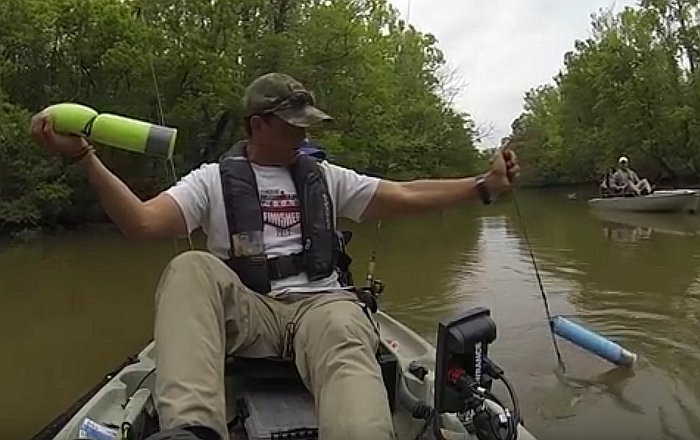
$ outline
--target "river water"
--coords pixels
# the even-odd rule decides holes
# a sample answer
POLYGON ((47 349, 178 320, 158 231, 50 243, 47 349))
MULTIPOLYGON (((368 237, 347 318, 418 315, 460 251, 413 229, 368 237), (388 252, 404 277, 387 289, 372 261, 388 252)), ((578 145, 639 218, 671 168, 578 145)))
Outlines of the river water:
MULTIPOLYGON (((634 371, 615 369, 613 365, 560 339, 560 346, 567 369, 566 375, 556 374, 556 361, 537 282, 523 232, 512 202, 505 199, 490 207, 472 206, 446 212, 384 221, 379 239, 377 274, 387 284, 381 307, 434 343, 437 323, 441 319, 475 306, 489 307, 498 328, 498 338, 490 348, 490 356, 503 368, 517 390, 526 425, 539 439, 700 439, 700 215, 622 214, 600 216, 587 208, 588 194, 580 192, 574 201, 562 190, 518 191, 517 198, 553 313, 564 315, 618 342, 640 356, 634 371)), ((0 354, 0 438, 23 439, 33 435, 111 369, 150 341, 153 318, 153 293, 160 271, 176 251, 172 241, 146 243, 127 240, 110 227, 94 227, 78 231, 0 242, 0 354)), ((363 277, 374 239, 374 223, 351 226, 355 233, 351 247, 356 277, 363 277)), ((177 250, 184 251, 188 245, 180 240, 177 250)))

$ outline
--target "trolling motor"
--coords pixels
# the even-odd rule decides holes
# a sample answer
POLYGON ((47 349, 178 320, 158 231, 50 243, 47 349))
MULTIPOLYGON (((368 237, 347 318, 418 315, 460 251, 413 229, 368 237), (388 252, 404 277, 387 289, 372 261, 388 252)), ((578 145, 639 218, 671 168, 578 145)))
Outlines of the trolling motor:
MULTIPOLYGON (((496 326, 490 315, 490 309, 476 307, 454 318, 440 322, 438 329, 434 408, 436 413, 457 413, 466 429, 480 440, 516 440, 520 418, 518 402, 512 387, 505 377, 503 370, 488 358, 488 345, 496 339, 496 326), (503 381, 510 395, 514 407, 512 412, 491 393, 492 382, 497 379, 503 381), (488 401, 495 403, 504 410, 498 411, 488 401)), ((437 439, 442 439, 437 416, 434 422, 434 433, 437 439)))

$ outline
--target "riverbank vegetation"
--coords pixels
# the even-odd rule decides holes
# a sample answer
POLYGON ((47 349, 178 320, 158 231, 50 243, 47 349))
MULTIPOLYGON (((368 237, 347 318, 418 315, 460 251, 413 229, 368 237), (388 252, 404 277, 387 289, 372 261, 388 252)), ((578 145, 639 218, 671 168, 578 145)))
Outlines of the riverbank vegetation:
POLYGON ((542 85, 527 92, 524 98, 524 111, 512 125, 513 135, 521 144, 524 183, 538 185, 569 184, 598 180, 609 166, 616 166, 618 156, 624 155, 630 158, 632 167, 655 183, 665 185, 695 184, 700 177, 700 9, 699 0, 642 0, 638 7, 627 8, 615 15, 605 10, 592 16, 591 38, 575 42, 573 50, 565 54, 563 68, 551 84, 542 85))
MULTIPOLYGON (((81 172, 42 151, 28 139, 29 115, 50 104, 60 102, 79 102, 100 111, 156 122, 160 121, 154 75, 157 82, 166 125, 178 127, 175 163, 179 176, 205 161, 215 160, 233 141, 243 135, 239 102, 244 86, 261 73, 281 70, 298 78, 314 91, 319 105, 336 118, 332 126, 311 134, 337 162, 356 169, 397 177, 461 175, 479 170, 485 164, 475 145, 478 133, 469 115, 458 112, 451 104, 457 92, 435 38, 408 26, 385 0, 217 0, 3 0, 0 4, 0 158, 0 227, 8 228, 84 222, 101 218, 102 213, 81 172), (232 123, 214 139, 217 126, 228 118, 232 123)), ((170 184, 164 163, 135 154, 100 148, 100 157, 142 197, 150 197, 170 184)))
MULTIPOLYGON (((314 90, 319 105, 336 118, 332 126, 311 133, 336 162, 360 170, 398 178, 459 175, 481 171, 491 153, 477 150, 480 133, 470 116, 455 109, 453 102, 459 90, 434 37, 408 26, 386 0, 224 0, 213 2, 206 0, 6 0, 0 3, 0 204, 0 229, 79 223, 105 218, 81 171, 41 151, 26 135, 30 114, 55 102, 79 102, 97 110, 160 123, 159 97, 166 125, 178 127, 179 135, 174 160, 178 176, 206 161, 214 161, 234 140, 243 136, 239 100, 247 82, 267 71, 287 71, 314 90)), ((645 0, 616 14, 603 9, 592 16, 590 38, 574 42, 571 51, 563 55, 563 67, 550 84, 542 84, 524 93, 523 113, 512 123, 511 140, 517 145, 523 171, 520 184, 531 186, 565 185, 596 182, 621 154, 630 157, 633 168, 657 185, 694 185, 700 176, 700 0, 645 0)), ((150 197, 172 183, 164 163, 144 156, 97 147, 101 158, 142 197, 150 197)))

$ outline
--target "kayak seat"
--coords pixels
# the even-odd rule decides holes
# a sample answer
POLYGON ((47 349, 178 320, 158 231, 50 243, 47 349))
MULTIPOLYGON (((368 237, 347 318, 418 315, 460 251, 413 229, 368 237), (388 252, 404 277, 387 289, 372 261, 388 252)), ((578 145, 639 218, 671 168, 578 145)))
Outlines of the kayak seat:
MULTIPOLYGON (((251 381, 262 380, 267 380, 297 382, 302 383, 299 373, 293 360, 289 360, 278 358, 251 358, 232 356, 227 356, 225 363, 225 377, 235 377, 251 381)), ((376 358, 382 370, 383 379, 388 391, 393 394, 395 386, 395 376, 398 374, 396 357, 389 351, 381 343, 376 354, 376 358)))
MULTIPOLYGON (((225 377, 240 380, 246 383, 259 382, 282 382, 304 384, 293 360, 277 358, 251 358, 232 356, 227 356, 225 363, 225 377)), ((394 408, 393 399, 397 385, 398 375, 398 363, 396 357, 381 343, 375 357, 382 371, 383 382, 389 394, 392 412, 394 408)))
POLYGON ((231 356, 225 360, 226 394, 230 439, 272 439, 276 438, 305 439, 318 439, 318 433, 313 396, 304 385, 293 361, 276 358, 250 358, 231 356))
MULTIPOLYGON (((314 398, 304 385, 293 360, 285 360, 278 358, 249 358, 230 356, 225 360, 225 374, 227 386, 227 403, 229 418, 230 439, 270 439, 274 438, 317 439, 318 434, 314 398)), ((381 344, 376 356, 381 369, 392 414, 396 408, 399 375, 397 358, 381 344)))
POLYGON ((275 379, 301 381, 299 373, 293 360, 286 360, 279 358, 249 358, 233 356, 229 356, 226 360, 225 365, 225 376, 229 377, 234 375, 241 376, 251 379, 275 379))

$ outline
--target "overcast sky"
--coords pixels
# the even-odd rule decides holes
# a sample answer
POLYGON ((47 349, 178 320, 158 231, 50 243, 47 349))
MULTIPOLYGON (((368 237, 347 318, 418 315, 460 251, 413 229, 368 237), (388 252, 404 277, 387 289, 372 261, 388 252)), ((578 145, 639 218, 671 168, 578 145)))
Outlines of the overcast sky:
POLYGON ((538 85, 551 82, 562 66, 564 53, 572 49, 575 40, 586 38, 590 31, 590 15, 602 8, 614 7, 615 12, 637 2, 629 0, 389 0, 401 12, 402 16, 421 31, 434 34, 438 41, 438 46, 444 53, 449 67, 455 70, 464 88, 455 102, 455 107, 470 113, 479 127, 493 127, 492 135, 483 142, 484 147, 494 146, 510 132, 510 123, 521 113, 523 92, 538 85))

